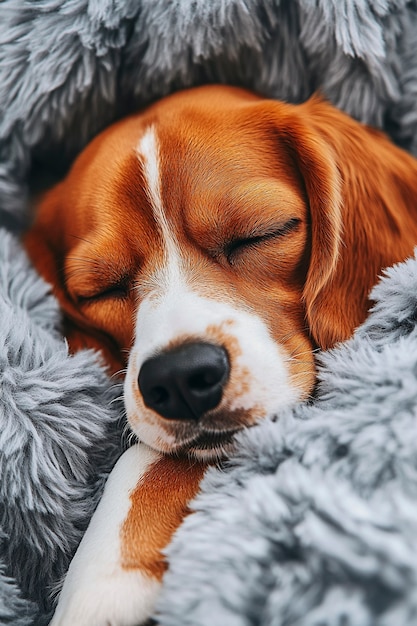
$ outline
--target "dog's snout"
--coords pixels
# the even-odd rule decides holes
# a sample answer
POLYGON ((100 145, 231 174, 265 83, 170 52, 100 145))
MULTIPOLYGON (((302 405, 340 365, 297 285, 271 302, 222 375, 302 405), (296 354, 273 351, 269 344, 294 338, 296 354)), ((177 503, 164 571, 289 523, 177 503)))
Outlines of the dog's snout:
POLYGON ((224 386, 228 379, 229 373, 229 361, 227 353, 223 347, 208 343, 197 342, 186 344, 146 360, 140 370, 138 380, 139 388, 146 406, 168 419, 197 420, 207 411, 216 407, 221 401, 224 386))

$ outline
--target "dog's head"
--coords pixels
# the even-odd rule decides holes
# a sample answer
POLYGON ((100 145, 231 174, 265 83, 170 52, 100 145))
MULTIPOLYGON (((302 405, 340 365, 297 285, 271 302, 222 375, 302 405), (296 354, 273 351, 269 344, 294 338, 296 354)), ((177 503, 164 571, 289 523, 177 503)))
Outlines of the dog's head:
POLYGON ((396 220, 384 199, 379 214, 366 182, 357 172, 357 160, 369 159, 371 141, 391 147, 387 140, 357 124, 317 98, 299 107, 264 100, 241 90, 223 87, 207 87, 172 95, 142 113, 119 122, 97 137, 78 158, 67 178, 44 197, 26 241, 30 255, 45 278, 51 282, 66 314, 68 335, 73 347, 98 346, 114 370, 127 364, 125 400, 129 423, 140 439, 163 452, 190 451, 201 457, 226 449, 236 431, 307 396, 313 389, 315 378, 313 348, 326 348, 349 336, 366 315, 368 293, 381 268, 403 254, 400 248, 395 254, 389 240, 396 220), (358 154, 349 154, 344 137, 357 143, 358 154), (346 187, 352 199, 346 201, 346 187))

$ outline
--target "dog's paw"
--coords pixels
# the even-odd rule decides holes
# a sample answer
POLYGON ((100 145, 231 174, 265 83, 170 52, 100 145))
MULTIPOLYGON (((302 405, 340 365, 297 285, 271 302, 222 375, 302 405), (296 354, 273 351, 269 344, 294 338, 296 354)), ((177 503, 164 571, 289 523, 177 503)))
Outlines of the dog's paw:
POLYGON ((49 626, 137 626, 147 623, 153 612, 160 585, 158 581, 147 577, 137 571, 120 571, 94 581, 89 587, 84 586, 71 593, 65 594, 65 589, 61 595, 59 605, 49 626))
MULTIPOLYGON (((130 495, 146 472, 147 468, 159 458, 158 454, 145 446, 138 444, 127 450, 121 457, 110 475, 101 501, 71 563, 60 594, 57 608, 50 626, 138 626, 145 623, 152 614, 161 581, 145 571, 134 561, 129 564, 123 563, 123 527, 131 507, 130 495)), ((137 549, 141 554, 141 546, 137 549)))

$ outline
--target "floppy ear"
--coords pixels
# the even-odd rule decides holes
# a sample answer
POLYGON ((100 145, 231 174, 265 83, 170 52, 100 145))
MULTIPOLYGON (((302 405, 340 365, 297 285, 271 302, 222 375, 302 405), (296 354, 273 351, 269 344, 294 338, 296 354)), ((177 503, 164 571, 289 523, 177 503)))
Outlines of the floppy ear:
POLYGON ((368 296, 382 269, 405 258, 412 253, 417 240, 417 213, 410 213, 416 204, 417 190, 417 162, 409 155, 395 146, 381 133, 360 124, 316 96, 301 106, 279 105, 276 127, 280 141, 289 152, 303 180, 310 216, 310 259, 303 295, 307 320, 312 338, 320 348, 326 349, 351 336, 355 328, 365 320, 370 304, 368 296))
POLYGON ((309 239, 310 258, 303 296, 307 321, 313 340, 322 348, 326 348, 340 338, 344 338, 351 328, 353 321, 345 307, 339 317, 340 311, 334 309, 335 304, 335 280, 339 263, 342 232, 342 207, 341 180, 333 150, 306 121, 297 107, 276 102, 278 124, 276 128, 279 143, 283 146, 301 176, 308 205, 309 213, 310 241, 309 239))
POLYGON ((63 286, 63 267, 65 255, 65 244, 63 240, 61 224, 58 219, 58 207, 60 203, 60 184, 40 198, 35 210, 35 221, 24 236, 23 243, 34 265, 43 278, 52 286, 54 295, 57 297, 62 309, 71 308, 71 304, 63 286))
POLYGON ((64 267, 68 244, 64 236, 66 220, 72 219, 64 210, 62 201, 63 185, 59 184, 44 195, 37 207, 35 221, 24 237, 23 243, 35 267, 43 278, 52 286, 52 291, 57 298, 64 315, 63 330, 72 352, 85 348, 91 348, 102 351, 106 361, 114 372, 119 370, 125 365, 114 356, 120 351, 113 344, 112 339, 103 333, 91 327, 67 292, 64 277, 64 267))

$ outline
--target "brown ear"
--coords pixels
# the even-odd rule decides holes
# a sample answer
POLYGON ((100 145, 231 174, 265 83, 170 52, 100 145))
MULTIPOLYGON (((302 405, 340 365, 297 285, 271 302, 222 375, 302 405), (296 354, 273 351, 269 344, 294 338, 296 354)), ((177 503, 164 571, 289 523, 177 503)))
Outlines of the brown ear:
POLYGON ((120 351, 114 346, 110 337, 91 327, 67 292, 64 277, 64 267, 68 244, 64 236, 64 222, 69 217, 65 214, 61 197, 62 185, 60 184, 45 194, 36 210, 36 217, 33 225, 25 235, 23 243, 34 265, 40 274, 52 287, 52 291, 57 298, 64 315, 63 330, 72 352, 85 348, 91 348, 99 350, 103 353, 106 361, 110 366, 113 372, 119 371, 124 365, 116 356, 120 351))
MULTIPOLYGON (((332 344, 343 333, 335 327, 336 321, 332 310, 333 302, 330 285, 334 285, 340 253, 342 232, 342 206, 341 181, 334 154, 331 148, 307 121, 300 107, 278 103, 274 106, 278 111, 278 124, 276 128, 279 142, 289 154, 291 160, 301 175, 305 194, 309 207, 310 225, 310 260, 303 294, 307 322, 312 336, 317 345, 324 348, 332 344)), ((353 323, 350 319, 337 321, 350 328, 353 323)))
POLYGON ((303 294, 307 320, 312 337, 319 347, 325 349, 351 336, 355 328, 364 321, 370 305, 369 292, 378 279, 382 269, 410 255, 417 240, 417 211, 411 209, 416 206, 417 188, 417 162, 409 155, 396 147, 381 133, 358 123, 317 97, 313 97, 309 102, 298 106, 283 105, 287 114, 278 116, 278 136, 289 151, 302 177, 309 206, 311 224, 310 261, 303 294))
POLYGON ((63 237, 62 220, 64 216, 59 217, 61 185, 57 185, 43 196, 36 207, 35 219, 33 224, 24 237, 23 243, 34 265, 43 278, 52 286, 54 294, 58 299, 62 309, 71 311, 71 303, 64 288, 63 273, 66 245, 63 237))

